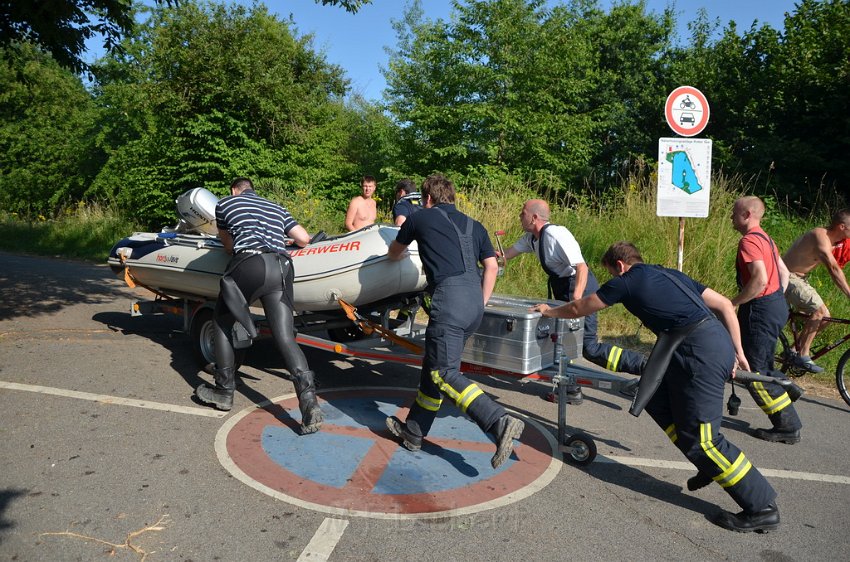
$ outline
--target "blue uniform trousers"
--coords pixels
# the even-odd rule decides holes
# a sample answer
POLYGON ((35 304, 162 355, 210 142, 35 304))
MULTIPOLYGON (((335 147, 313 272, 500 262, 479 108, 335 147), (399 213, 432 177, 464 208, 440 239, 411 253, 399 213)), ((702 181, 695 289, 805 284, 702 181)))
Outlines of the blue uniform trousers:
POLYGON ((442 403, 442 395, 447 396, 485 432, 489 432, 506 411, 460 372, 461 357, 466 341, 477 329, 482 319, 484 306, 479 276, 475 273, 466 273, 440 282, 434 290, 431 301, 430 319, 426 331, 426 343, 418 393, 407 419, 417 421, 424 437, 428 434, 442 403))
POLYGON ((724 489, 742 509, 752 512, 759 511, 775 501, 776 493, 768 482, 739 449, 720 433, 725 383, 729 378, 735 361, 734 347, 723 325, 717 319, 710 319, 691 332, 676 351, 659 388, 645 409, 681 452, 703 473, 708 475, 724 489))
MULTIPOLYGON (((585 359, 611 371, 638 374, 642 374, 642 369, 646 359, 644 355, 635 352, 612 344, 599 342, 597 332, 597 315, 595 313, 584 317, 583 350, 583 355, 585 359)), ((552 295, 557 299, 568 302, 573 300, 572 296, 575 288, 575 276, 566 279, 566 283, 560 283, 563 292, 555 290, 552 295)), ((592 271, 588 270, 588 277, 583 297, 595 293, 599 288, 598 282, 592 271)), ((557 287, 558 283, 552 286, 557 287)))
MULTIPOLYGON (((784 295, 780 290, 770 294, 750 301, 740 306, 738 312, 738 318, 741 330, 742 346, 751 370, 765 375, 785 377, 779 371, 773 371, 776 347, 779 335, 788 317, 788 310, 784 295)), ((774 427, 783 431, 793 431, 801 428, 802 424, 794 406, 786 391, 778 384, 755 382, 746 385, 749 392, 758 406, 767 414, 774 427)))

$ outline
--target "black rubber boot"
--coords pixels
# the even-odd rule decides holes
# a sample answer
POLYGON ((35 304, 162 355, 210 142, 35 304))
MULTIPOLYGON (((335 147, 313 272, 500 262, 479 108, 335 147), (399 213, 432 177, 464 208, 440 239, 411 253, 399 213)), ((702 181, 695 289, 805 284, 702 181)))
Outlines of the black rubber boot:
POLYGON ((317 432, 323 423, 323 414, 320 408, 315 394, 314 375, 313 371, 303 371, 295 375, 293 381, 298 398, 299 406, 302 416, 301 430, 302 434, 309 434, 317 432))
POLYGON ((763 429, 759 428, 754 431, 753 436, 757 438, 770 442, 779 442, 787 444, 796 444, 801 440, 800 431, 799 429, 793 430, 783 430, 775 428, 767 429, 763 429))
POLYGON ((504 414, 489 431, 496 439, 497 450, 491 460, 491 465, 495 470, 509 458, 513 450, 513 440, 519 438, 524 429, 524 422, 509 415, 504 414))
POLYGON ((232 367, 222 368, 214 367, 213 372, 215 381, 214 385, 204 383, 197 387, 195 391, 195 396, 202 402, 212 405, 217 409, 227 411, 232 409, 235 384, 235 369, 232 367))
POLYGON ((710 476, 702 472, 698 472, 698 474, 692 477, 687 480, 687 489, 690 491, 695 491, 700 489, 708 485, 713 481, 710 476))
POLYGON ((806 391, 801 387, 792 382, 789 386, 784 387, 792 402, 797 401, 806 391))
POLYGON ((726 529, 738 532, 755 532, 764 533, 778 528, 780 523, 779 509, 776 505, 771 504, 759 511, 751 513, 745 511, 735 514, 725 511, 720 512, 713 521, 718 525, 726 529))

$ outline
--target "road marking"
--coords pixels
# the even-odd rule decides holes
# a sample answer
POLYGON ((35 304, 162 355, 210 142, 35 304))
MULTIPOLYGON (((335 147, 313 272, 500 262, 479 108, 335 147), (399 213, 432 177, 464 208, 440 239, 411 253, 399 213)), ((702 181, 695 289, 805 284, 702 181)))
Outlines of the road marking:
POLYGON ((305 549, 298 558, 296 562, 304 562, 327 561, 338 543, 349 523, 348 520, 329 518, 325 518, 305 549))
MULTIPOLYGON (((687 462, 616 456, 606 456, 600 455, 596 458, 597 462, 659 468, 665 468, 692 471, 696 470, 693 464, 687 462)), ((764 476, 770 477, 843 484, 850 484, 850 477, 846 476, 814 473, 786 470, 758 468, 764 476)))
POLYGON ((38 393, 73 398, 97 402, 105 404, 111 404, 135 407, 215 418, 224 418, 229 413, 216 410, 176 405, 97 394, 76 391, 42 386, 0 381, 0 388, 38 393))
MULTIPOLYGON (((42 386, 0 381, 0 388, 38 393, 86 400, 106 404, 120 405, 201 416, 215 418, 223 418, 229 414, 223 411, 124 398, 42 386)), ((693 471, 694 467, 690 462, 661 460, 634 457, 612 456, 597 455, 596 462, 605 463, 617 463, 630 466, 638 466, 693 471)), ((779 478, 850 485, 850 477, 846 476, 777 469, 759 468, 760 472, 765 476, 779 478)))

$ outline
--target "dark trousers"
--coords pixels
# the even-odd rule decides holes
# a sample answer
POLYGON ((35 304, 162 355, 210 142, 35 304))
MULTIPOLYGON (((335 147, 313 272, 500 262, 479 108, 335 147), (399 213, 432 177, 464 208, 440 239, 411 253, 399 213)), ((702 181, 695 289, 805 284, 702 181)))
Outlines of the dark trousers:
POLYGON ((659 388, 645 409, 676 446, 702 473, 710 475, 733 499, 744 511, 759 511, 775 501, 776 493, 765 478, 736 446, 727 440, 720 431, 723 410, 724 386, 731 374, 735 359, 734 348, 728 333, 718 320, 712 319, 697 327, 684 341, 676 351, 659 388))
POLYGON ((431 301, 430 319, 426 331, 425 355, 423 361, 418 392, 407 419, 417 421, 424 436, 428 434, 442 403, 443 395, 449 398, 485 432, 489 432, 506 411, 488 396, 474 383, 461 374, 459 369, 463 350, 467 340, 475 331, 481 322, 484 307, 480 279, 476 274, 465 274, 444 280, 435 288, 431 301))
MULTIPOLYGON (((646 359, 644 355, 635 352, 612 344, 599 342, 597 332, 597 315, 595 313, 584 317, 583 350, 584 358, 598 365, 611 371, 641 374, 646 359)), ((575 288, 576 278, 574 276, 567 278, 560 278, 552 281, 553 294, 554 298, 568 302, 573 300, 572 296, 575 288)), ((596 292, 600 287, 594 274, 588 268, 588 277, 583 296, 587 296, 596 292)))
MULTIPOLYGON (((738 312, 738 318, 741 330, 742 346, 751 370, 762 374, 785 377, 779 372, 773 370, 776 348, 779 335, 788 317, 788 309, 783 293, 777 291, 771 294, 750 301, 740 306, 738 312)), ((802 424, 794 406, 786 391, 778 384, 755 382, 745 386, 756 403, 768 416, 775 428, 785 431, 791 431, 802 428, 802 424)))
MULTIPOLYGON (((286 367, 292 375, 296 376, 309 370, 306 358, 295 340, 296 335, 291 304, 294 272, 289 262, 275 254, 268 253, 256 255, 234 256, 227 273, 235 282, 249 304, 259 300, 262 304, 268 324, 279 352, 283 355, 286 367)), ((234 351, 230 337, 235 318, 220 296, 215 307, 215 327, 214 336, 216 365, 220 368, 234 367, 234 351)), ((230 389, 235 388, 235 380, 229 381, 230 389)))

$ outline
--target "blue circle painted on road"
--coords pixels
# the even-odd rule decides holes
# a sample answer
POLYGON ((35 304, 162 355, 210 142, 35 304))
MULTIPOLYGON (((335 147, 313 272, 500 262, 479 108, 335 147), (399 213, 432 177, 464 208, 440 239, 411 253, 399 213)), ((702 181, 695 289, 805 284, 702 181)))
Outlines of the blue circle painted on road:
POLYGON ((251 408, 230 419, 218 434, 217 447, 221 462, 237 476, 254 487, 281 499, 322 511, 378 517, 423 517, 480 511, 526 497, 552 480, 562 464, 555 457, 557 448, 550 434, 529 422, 511 458, 495 471, 489 463, 496 446, 476 425, 446 400, 420 451, 411 452, 403 448, 386 428, 385 419, 392 414, 404 418, 415 393, 403 389, 369 388, 324 391, 320 396, 325 422, 318 434, 300 435, 297 430, 301 417, 295 396, 277 399, 261 407, 251 408))

